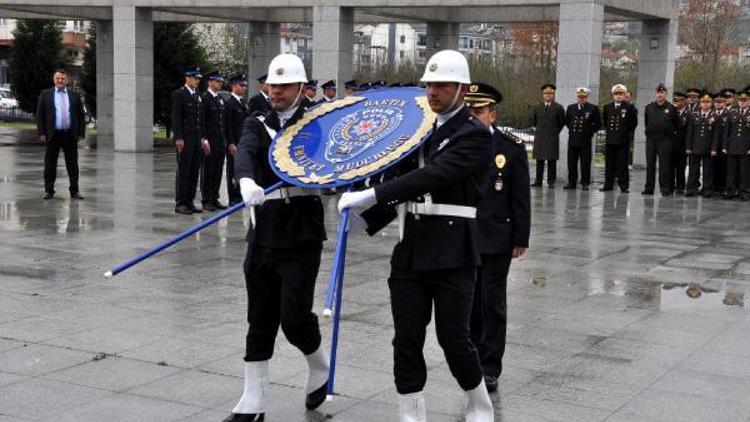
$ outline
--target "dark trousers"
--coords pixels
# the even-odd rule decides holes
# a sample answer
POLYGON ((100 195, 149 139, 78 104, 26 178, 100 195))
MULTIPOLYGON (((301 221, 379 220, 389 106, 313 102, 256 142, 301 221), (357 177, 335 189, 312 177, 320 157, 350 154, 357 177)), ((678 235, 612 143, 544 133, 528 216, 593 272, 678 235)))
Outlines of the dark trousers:
POLYGON ((727 155, 727 167, 725 193, 730 196, 734 196, 739 194, 740 197, 750 197, 750 156, 746 155, 727 155))
MULTIPOLYGON (((672 169, 671 162, 673 146, 673 140, 669 139, 661 139, 657 140, 651 139, 646 139, 646 177, 645 190, 649 191, 653 191, 655 187, 656 171, 657 161, 658 159, 659 177, 659 187, 662 192, 670 192, 673 190, 672 169)), ((684 168, 683 170, 683 179, 684 177, 684 168)))
POLYGON ((591 144, 589 140, 588 145, 580 146, 569 145, 567 154, 568 176, 568 184, 572 186, 576 186, 578 179, 578 164, 580 160, 581 180, 581 184, 585 186, 589 185, 591 182, 591 167, 592 157, 591 144))
POLYGON ((283 250, 271 249, 249 244, 244 264, 244 269, 248 300, 248 319, 249 327, 246 339, 246 350, 245 361, 261 361, 270 359, 273 354, 276 335, 280 326, 288 341, 306 355, 313 353, 320 347, 321 339, 317 316, 312 312, 315 284, 320 263, 321 247, 318 243, 317 249, 283 250))
POLYGON ((535 184, 541 185, 544 177, 544 173, 545 161, 547 165, 548 177, 547 181, 549 186, 555 185, 556 179, 556 160, 542 160, 536 159, 536 175, 535 184))
POLYGON ((234 180, 235 176, 234 165, 234 155, 231 154, 227 148, 226 154, 226 158, 227 168, 226 172, 227 176, 227 192, 230 204, 236 203, 241 201, 242 199, 238 184, 238 181, 234 180))
POLYGON ((176 153, 177 164, 176 187, 175 186, 176 194, 175 200, 177 206, 182 205, 191 205, 195 197, 200 170, 201 158, 203 153, 200 147, 200 139, 184 139, 184 147, 181 153, 176 153))
POLYGON ((604 188, 611 189, 614 185, 615 179, 622 190, 629 190, 629 174, 628 163, 629 145, 619 145, 607 144, 605 147, 605 177, 604 188))
POLYGON ((78 149, 77 140, 70 131, 55 131, 46 141, 46 147, 44 161, 44 179, 46 192, 55 193, 54 186, 57 174, 57 165, 60 151, 62 148, 69 180, 69 190, 71 194, 79 192, 79 184, 78 149))
POLYGON ((225 155, 225 148, 222 142, 210 142, 210 154, 203 159, 203 167, 201 177, 201 195, 203 204, 218 202, 220 195, 219 193, 221 184, 225 155))
POLYGON ((713 180, 714 176, 711 157, 710 155, 699 155, 691 154, 689 157, 689 170, 687 186, 687 191, 693 193, 697 192, 699 188, 705 192, 712 192, 714 188, 713 180), (700 182, 700 176, 702 172, 702 185, 700 182))
POLYGON ((450 371, 463 390, 470 390, 477 387, 482 379, 482 372, 476 348, 470 339, 469 323, 472 303, 476 268, 472 267, 454 269, 427 271, 412 271, 392 267, 389 283, 392 313, 394 321, 395 336, 392 343, 394 347, 394 368, 395 382, 398 393, 407 394, 422 391, 426 382, 427 372, 423 351, 426 329, 431 319, 433 303, 435 308, 435 326, 438 341, 444 352, 450 371))
POLYGON ((712 165, 714 177, 714 191, 720 193, 725 192, 725 185, 727 169, 727 156, 720 151, 718 151, 716 156, 712 157, 712 165))
POLYGON ((671 180, 675 190, 684 190, 686 185, 685 171, 687 166, 687 162, 688 158, 685 152, 684 146, 677 145, 673 149, 671 160, 672 173, 671 180))
POLYGON ((477 347, 484 375, 499 377, 502 372, 502 360, 505 350, 506 341, 507 313, 506 297, 507 289, 507 278, 512 257, 509 253, 504 254, 482 254, 482 265, 478 270, 471 316, 470 333, 471 340, 477 347))

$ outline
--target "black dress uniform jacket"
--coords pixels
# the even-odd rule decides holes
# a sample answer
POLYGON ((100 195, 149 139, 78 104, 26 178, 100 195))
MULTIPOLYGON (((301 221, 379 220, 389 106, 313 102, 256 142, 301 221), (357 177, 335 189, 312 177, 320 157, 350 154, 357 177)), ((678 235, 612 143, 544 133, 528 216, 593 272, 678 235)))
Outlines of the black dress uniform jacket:
POLYGON ((724 131, 724 140, 723 149, 727 150, 727 155, 744 155, 750 152, 750 107, 743 109, 736 109, 729 113, 724 131))
POLYGON ((720 154, 723 147, 726 125, 727 126, 729 116, 729 112, 726 108, 722 110, 715 110, 714 113, 717 119, 716 124, 715 130, 716 134, 715 145, 711 148, 720 154))
POLYGON ((184 86, 172 92, 171 101, 171 122, 174 140, 183 139, 186 143, 200 142, 200 139, 204 137, 204 116, 203 103, 199 94, 196 89, 195 94, 191 94, 187 87, 184 86))
POLYGON ((587 102, 579 107, 579 103, 575 103, 568 106, 565 115, 565 124, 568 129, 569 137, 569 145, 580 147, 588 146, 593 136, 601 127, 601 117, 598 108, 590 103, 587 102))
POLYGON ((225 107, 225 102, 221 95, 214 96, 211 92, 207 91, 202 94, 205 113, 204 126, 204 135, 209 141, 211 146, 226 146, 226 130, 225 107))
MULTIPOLYGON (((277 199, 268 200, 262 205, 256 208, 256 226, 248 229, 246 240, 250 243, 269 248, 282 248, 309 247, 319 250, 321 242, 326 239, 323 217, 323 208, 319 196, 296 196, 287 200, 277 199)), ((280 181, 271 168, 268 160, 271 138, 261 121, 255 117, 245 119, 238 151, 235 156, 235 168, 237 182, 242 178, 251 178, 261 187, 266 188, 280 181)), ((272 110, 265 115, 265 124, 277 131, 281 129, 277 112, 272 110)), ((284 127, 294 124, 304 113, 304 109, 300 106, 290 119, 284 127)))
POLYGON ((716 146, 720 138, 715 130, 719 120, 718 116, 713 111, 709 111, 705 116, 700 112, 693 112, 688 120, 687 134, 685 144, 685 149, 690 150, 692 155, 708 155, 712 151, 716 151, 716 146))
POLYGON ((260 114, 264 115, 268 112, 271 111, 271 107, 269 101, 263 94, 259 92, 259 93, 250 98, 248 102, 249 112, 251 115, 255 115, 260 114))
POLYGON ((565 124, 565 110, 559 103, 553 102, 546 108, 543 102, 534 108, 534 117, 533 124, 536 128, 534 138, 533 155, 534 159, 555 161, 559 159, 559 134, 565 124))
POLYGON ((480 254, 494 254, 509 253, 513 247, 528 247, 529 241, 531 216, 530 206, 529 169, 526 151, 523 143, 518 144, 495 127, 492 144, 493 148, 489 171, 484 183, 484 195, 478 207, 477 219, 480 254))
POLYGON ((606 144, 617 145, 628 145, 631 140, 631 133, 636 129, 637 123, 637 110, 630 102, 622 102, 617 108, 614 103, 606 104, 603 109, 602 116, 603 125, 606 131, 606 144))
POLYGON ((233 96, 231 96, 225 101, 226 107, 226 137, 227 145, 232 144, 237 145, 239 144, 245 119, 249 114, 249 109, 247 105, 233 96))
MULTIPOLYGON (((408 201, 422 202, 424 195, 429 193, 433 203, 475 207, 479 204, 485 185, 492 144, 491 136, 486 127, 473 117, 467 107, 463 107, 459 112, 438 128, 433 131, 422 147, 415 154, 424 154, 425 166, 417 169, 415 156, 399 169, 402 175, 376 187, 375 192, 379 204, 361 214, 368 223, 368 233, 374 234, 397 216, 395 205, 408 201)), ((478 248, 476 219, 441 216, 416 216, 409 213, 406 219, 403 238, 394 248, 391 263, 393 267, 418 271, 469 267, 479 265, 481 260, 478 248)))
POLYGON ((675 144, 675 149, 683 152, 686 150, 686 146, 687 132, 689 123, 692 113, 685 106, 682 110, 677 109, 678 119, 678 124, 676 133, 675 144))
POLYGON ((670 103, 666 101, 660 105, 656 102, 652 102, 646 106, 644 114, 645 124, 645 133, 647 138, 658 141, 663 140, 669 140, 674 142, 678 128, 679 120, 679 114, 677 109, 670 103))

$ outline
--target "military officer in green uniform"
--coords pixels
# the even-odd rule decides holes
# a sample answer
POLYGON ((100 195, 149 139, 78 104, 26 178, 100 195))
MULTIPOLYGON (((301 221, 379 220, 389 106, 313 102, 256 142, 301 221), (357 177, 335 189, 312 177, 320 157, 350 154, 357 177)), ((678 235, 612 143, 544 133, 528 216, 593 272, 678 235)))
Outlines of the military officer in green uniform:
POLYGON ((553 188, 556 180, 556 164, 559 157, 559 133, 565 125, 565 110, 559 103, 555 102, 555 96, 556 86, 552 84, 544 84, 542 88, 543 101, 534 108, 533 117, 533 124, 535 128, 534 143, 532 154, 536 162, 536 177, 533 187, 542 187, 545 163, 548 171, 547 181, 549 188, 553 188))

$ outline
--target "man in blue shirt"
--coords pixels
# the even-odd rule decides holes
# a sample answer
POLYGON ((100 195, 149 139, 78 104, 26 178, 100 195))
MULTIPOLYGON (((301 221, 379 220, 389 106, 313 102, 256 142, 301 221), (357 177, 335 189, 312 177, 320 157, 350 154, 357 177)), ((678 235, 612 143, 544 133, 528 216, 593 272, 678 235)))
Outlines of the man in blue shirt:
POLYGON ((70 189, 71 198, 80 200, 84 198, 80 193, 78 184, 79 174, 77 148, 79 139, 85 138, 85 122, 83 106, 80 96, 67 88, 68 75, 65 70, 60 69, 55 71, 53 78, 54 87, 42 91, 37 102, 37 128, 39 139, 46 144, 44 167, 45 192, 43 199, 51 199, 54 195, 54 185, 56 178, 57 163, 60 150, 63 150, 70 183, 70 189))

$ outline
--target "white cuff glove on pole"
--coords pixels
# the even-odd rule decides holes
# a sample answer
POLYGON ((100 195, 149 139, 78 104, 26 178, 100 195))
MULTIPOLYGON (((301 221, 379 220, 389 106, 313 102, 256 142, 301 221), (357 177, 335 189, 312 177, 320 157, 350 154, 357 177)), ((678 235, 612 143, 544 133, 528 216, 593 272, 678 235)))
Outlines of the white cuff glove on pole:
POLYGON ((343 210, 348 208, 363 209, 369 208, 377 203, 374 188, 370 188, 363 191, 355 192, 347 192, 342 195, 338 203, 338 208, 339 212, 343 212, 343 210))
POLYGON ((251 206, 262 205, 265 199, 264 189, 256 184, 254 180, 250 178, 241 178, 239 182, 241 195, 246 206, 251 206))

